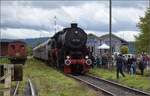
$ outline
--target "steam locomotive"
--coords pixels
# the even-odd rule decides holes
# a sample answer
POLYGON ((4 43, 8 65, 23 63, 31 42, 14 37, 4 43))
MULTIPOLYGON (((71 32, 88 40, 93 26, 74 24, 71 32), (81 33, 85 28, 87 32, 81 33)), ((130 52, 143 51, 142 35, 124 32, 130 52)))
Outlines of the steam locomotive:
POLYGON ((86 45, 87 38, 87 34, 85 33, 83 29, 79 28, 76 23, 72 23, 71 26, 72 27, 65 28, 61 31, 57 32, 55 35, 45 42, 39 45, 33 49, 33 56, 40 59, 47 61, 49 65, 57 68, 67 74, 82 74, 86 73, 89 69, 92 63, 91 59, 89 57, 89 51, 86 45))

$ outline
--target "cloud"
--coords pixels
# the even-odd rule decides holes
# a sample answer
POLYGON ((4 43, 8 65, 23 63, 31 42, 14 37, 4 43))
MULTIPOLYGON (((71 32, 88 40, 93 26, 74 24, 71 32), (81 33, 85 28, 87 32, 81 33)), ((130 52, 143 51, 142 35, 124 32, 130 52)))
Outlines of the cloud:
MULTIPOLYGON (((54 31, 54 16, 57 16, 56 23, 57 21, 57 29, 62 29, 62 28, 70 26, 71 21, 72 22, 77 22, 81 28, 82 28, 88 32, 92 31, 96 33, 96 34, 100 34, 109 31, 109 13, 108 2, 106 1, 54 1, 2 1, 1 12, 1 28, 3 31, 4 36, 10 38, 14 36, 11 32, 7 32, 9 31, 13 31, 15 33, 20 34, 23 39, 23 34, 24 34, 26 38, 26 31, 30 31, 34 33, 38 34, 41 32, 46 32, 53 33, 54 31)), ((112 30, 114 33, 123 31, 138 32, 138 27, 137 29, 136 25, 139 20, 139 17, 144 15, 144 11, 145 11, 147 4, 146 6, 147 1, 141 1, 137 2, 133 1, 128 2, 119 0, 117 1, 113 1, 112 16, 112 30)), ((33 37, 35 36, 30 36, 33 37)))
MULTIPOLYGON (((52 37, 54 34, 55 33, 54 30, 49 32, 50 31, 41 31, 29 29, 16 29, 8 28, 6 29, 1 29, 1 36, 2 38, 17 39, 22 39, 31 38, 46 37, 52 37)), ((121 38, 127 41, 135 41, 135 36, 137 36, 141 33, 140 32, 134 31, 120 31, 118 32, 112 32, 112 33, 121 38)), ((86 33, 89 34, 91 33, 99 37, 106 34, 110 34, 107 32, 94 31, 90 30, 85 30, 86 33)), ((61 30, 62 28, 62 26, 57 25, 56 28, 57 26, 57 31, 61 30)))
POLYGON ((7 28, 24 28, 28 29, 43 30, 51 30, 52 28, 52 26, 50 26, 50 23, 52 23, 50 19, 48 18, 51 16, 49 11, 40 9, 34 8, 27 6, 28 7, 18 6, 15 7, 9 6, 5 7, 2 7, 1 11, 2 13, 2 18, 1 23, 2 27, 7 28))
POLYGON ((150 1, 146 0, 112 0, 112 6, 117 7, 131 8, 136 8, 141 9, 142 7, 142 9, 149 6, 148 2, 150 1))
POLYGON ((135 41, 135 36, 139 36, 140 32, 136 31, 118 31, 120 32, 115 32, 114 34, 119 37, 127 41, 131 41, 131 42, 135 41))
POLYGON ((50 37, 55 34, 53 33, 55 32, 41 31, 34 30, 28 29, 16 29, 12 28, 14 29, 10 28, 6 28, 8 29, 1 29, 1 36, 2 38, 17 39, 22 39, 31 38, 46 37, 50 37))

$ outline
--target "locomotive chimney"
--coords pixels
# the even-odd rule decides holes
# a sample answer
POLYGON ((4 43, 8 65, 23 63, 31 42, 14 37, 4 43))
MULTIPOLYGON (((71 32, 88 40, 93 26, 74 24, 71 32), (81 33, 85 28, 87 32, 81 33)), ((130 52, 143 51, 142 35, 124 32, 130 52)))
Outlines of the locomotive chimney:
POLYGON ((71 28, 77 28, 77 23, 71 23, 71 28))

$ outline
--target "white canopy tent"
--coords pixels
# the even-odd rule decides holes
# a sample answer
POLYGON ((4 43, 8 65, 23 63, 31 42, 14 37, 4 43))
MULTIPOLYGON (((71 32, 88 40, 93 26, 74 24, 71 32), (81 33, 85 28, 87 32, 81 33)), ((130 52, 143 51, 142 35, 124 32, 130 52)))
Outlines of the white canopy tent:
POLYGON ((96 48, 101 49, 109 49, 111 47, 109 46, 108 45, 104 43, 104 44, 101 45, 96 48))

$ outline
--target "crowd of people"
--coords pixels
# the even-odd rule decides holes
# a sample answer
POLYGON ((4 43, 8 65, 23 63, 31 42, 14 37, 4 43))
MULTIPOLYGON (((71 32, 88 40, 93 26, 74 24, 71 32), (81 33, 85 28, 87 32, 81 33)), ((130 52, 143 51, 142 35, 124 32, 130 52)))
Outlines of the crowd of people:
POLYGON ((125 71, 130 74, 132 75, 136 75, 138 69, 139 70, 140 70, 141 75, 144 75, 144 71, 145 69, 150 70, 150 55, 144 54, 132 55, 134 54, 130 55, 116 54, 115 54, 111 56, 108 54, 104 54, 100 56, 94 56, 96 57, 92 56, 92 59, 93 63, 92 67, 103 68, 111 68, 116 67, 117 77, 118 79, 119 77, 119 73, 121 73, 124 78, 125 76, 123 72, 125 71))

